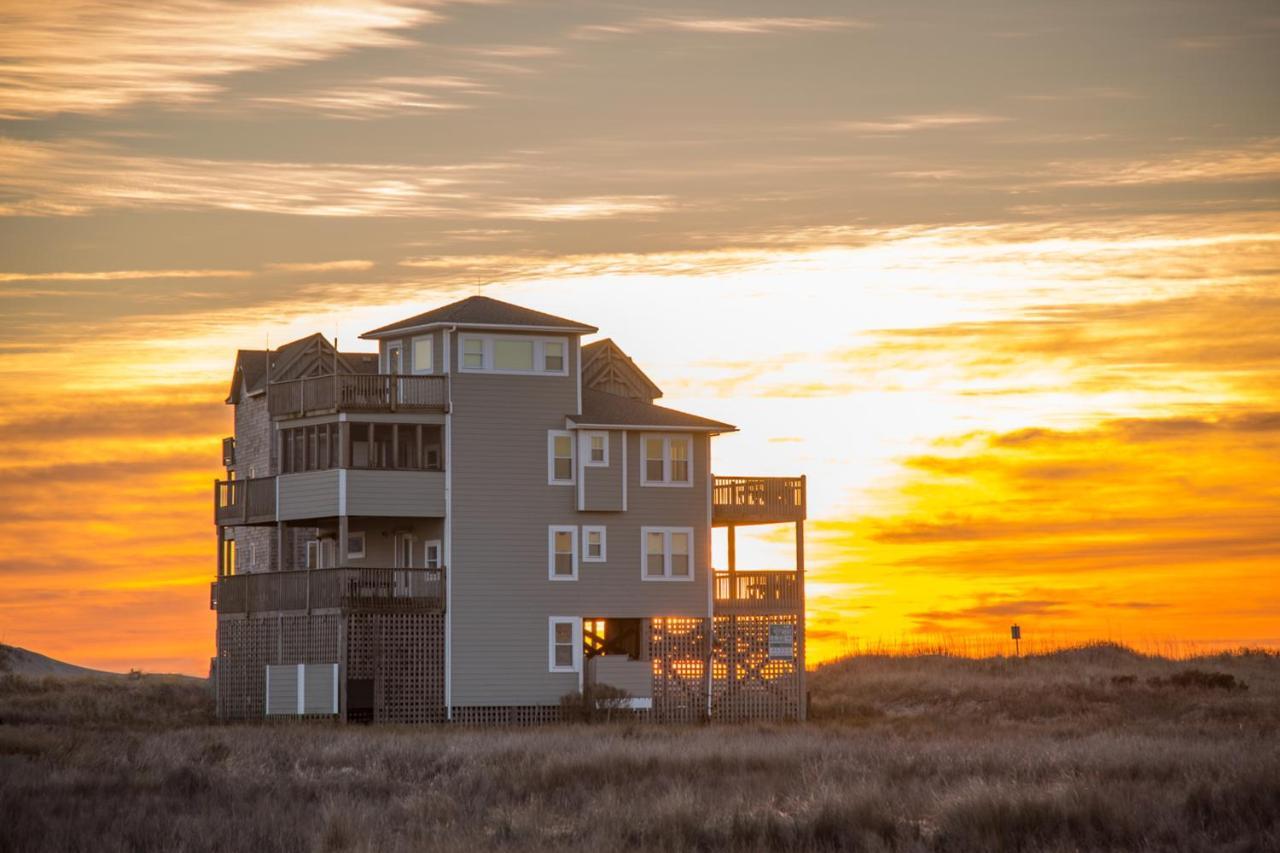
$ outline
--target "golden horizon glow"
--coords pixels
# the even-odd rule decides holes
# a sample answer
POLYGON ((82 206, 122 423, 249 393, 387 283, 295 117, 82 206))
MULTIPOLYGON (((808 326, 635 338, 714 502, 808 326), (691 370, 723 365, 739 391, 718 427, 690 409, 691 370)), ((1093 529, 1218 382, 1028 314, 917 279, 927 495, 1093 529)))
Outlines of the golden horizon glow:
MULTIPOLYGON (((801 4, 783 17, 750 16, 725 3, 682 15, 574 9, 557 18, 538 4, 342 2, 250 4, 228 19, 213 1, 165 0, 146 13, 106 0, 66 7, 20 3, 6 21, 9 90, 0 101, 0 297, 7 323, 0 338, 1 552, 0 640, 86 666, 205 674, 213 642, 208 596, 215 551, 209 492, 232 413, 224 401, 236 349, 274 346, 319 331, 349 350, 373 350, 358 333, 476 292, 592 323, 620 344, 666 392, 662 403, 739 425, 715 443, 716 474, 808 475, 809 662, 853 651, 939 647, 970 655, 1007 650, 1008 624, 1020 622, 1031 650, 1103 638, 1157 651, 1280 645, 1280 265, 1280 134, 1270 102, 1280 28, 1231 2, 1216 16, 1146 4, 1109 13, 1115 47, 1100 46, 1096 68, 1081 69, 1071 48, 1101 24, 1051 4, 1000 11, 1000 26, 940 4, 923 17, 871 2, 853 19, 801 4), (938 70, 904 60, 904 45, 932 46, 938 70), (1007 68, 1038 68, 1034 79, 989 73, 992 54, 1007 68)), ((742 529, 739 567, 786 568, 794 551, 788 528, 742 529)))

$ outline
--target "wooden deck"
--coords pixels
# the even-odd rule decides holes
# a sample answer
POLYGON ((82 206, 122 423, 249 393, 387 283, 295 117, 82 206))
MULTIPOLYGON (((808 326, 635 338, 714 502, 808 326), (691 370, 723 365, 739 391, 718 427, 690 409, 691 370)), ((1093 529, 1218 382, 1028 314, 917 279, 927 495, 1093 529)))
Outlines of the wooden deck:
POLYGON ((798 613, 803 607, 799 575, 796 571, 768 570, 725 572, 717 571, 714 576, 714 611, 716 615, 760 615, 798 613))
POLYGON ((211 608, 220 615, 291 611, 341 610, 384 611, 443 611, 445 604, 444 569, 339 568, 259 573, 226 576, 213 583, 211 589, 211 608))
POLYGON ((268 411, 272 417, 292 417, 335 412, 368 411, 446 411, 448 401, 447 377, 380 374, 331 374, 320 376, 273 382, 268 385, 268 411))
POLYGON ((223 481, 216 479, 214 490, 215 524, 225 526, 239 526, 274 523, 276 519, 276 478, 272 476, 223 481))
POLYGON ((804 477, 728 477, 714 476, 712 489, 713 525, 718 526, 800 522, 806 518, 806 482, 804 477))

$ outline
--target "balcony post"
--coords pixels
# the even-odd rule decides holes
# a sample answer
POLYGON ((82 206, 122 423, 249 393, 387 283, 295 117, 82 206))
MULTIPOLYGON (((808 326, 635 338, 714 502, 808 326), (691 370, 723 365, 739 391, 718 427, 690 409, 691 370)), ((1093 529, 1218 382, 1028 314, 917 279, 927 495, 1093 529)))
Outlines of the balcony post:
MULTIPOLYGON (((796 580, 799 603, 797 617, 797 671, 799 695, 798 699, 799 719, 803 722, 807 717, 807 695, 805 670, 806 664, 806 646, 805 642, 806 614, 804 547, 804 521, 797 521, 795 537, 796 545, 796 580)), ((804 493, 803 478, 802 479, 802 497, 804 493)))
POLYGON ((284 521, 277 521, 277 566, 276 571, 285 571, 285 543, 287 527, 284 521))
POLYGON ((219 580, 224 576, 225 566, 225 545, 226 541, 225 534, 225 529, 220 523, 217 527, 217 567, 216 576, 219 580))
POLYGON ((338 518, 338 552, 335 556, 335 563, 340 566, 347 567, 349 549, 348 545, 349 541, 349 516, 341 514, 338 518))

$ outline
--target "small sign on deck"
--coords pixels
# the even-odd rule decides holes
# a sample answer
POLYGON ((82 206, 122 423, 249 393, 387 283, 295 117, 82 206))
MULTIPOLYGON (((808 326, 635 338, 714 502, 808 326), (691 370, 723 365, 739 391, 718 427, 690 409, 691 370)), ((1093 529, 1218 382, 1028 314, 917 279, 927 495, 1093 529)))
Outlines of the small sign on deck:
POLYGON ((769 626, 768 654, 770 659, 779 660, 794 660, 794 626, 787 624, 775 624, 769 626))

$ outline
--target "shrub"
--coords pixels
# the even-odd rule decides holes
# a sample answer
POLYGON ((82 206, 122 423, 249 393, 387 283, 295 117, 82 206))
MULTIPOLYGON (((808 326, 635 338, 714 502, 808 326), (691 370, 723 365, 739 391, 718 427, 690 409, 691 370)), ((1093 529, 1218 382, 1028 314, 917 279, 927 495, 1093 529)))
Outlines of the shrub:
POLYGON ((1151 685, 1157 687, 1174 687, 1182 689, 1199 689, 1203 690, 1218 689, 1231 691, 1248 689, 1247 684, 1236 679, 1234 675, 1221 672, 1212 672, 1196 669, 1189 669, 1178 672, 1167 678, 1153 677, 1148 680, 1151 685))

